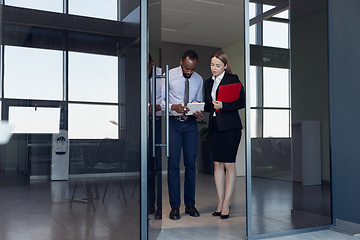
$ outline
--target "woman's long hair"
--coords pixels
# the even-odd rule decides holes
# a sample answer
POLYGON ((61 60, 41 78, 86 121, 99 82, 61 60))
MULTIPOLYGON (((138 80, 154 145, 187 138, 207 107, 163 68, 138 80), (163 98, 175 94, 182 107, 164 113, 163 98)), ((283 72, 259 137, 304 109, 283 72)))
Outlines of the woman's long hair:
POLYGON ((224 63, 224 65, 227 65, 227 68, 224 70, 227 71, 227 72, 232 74, 233 73, 232 70, 231 66, 230 61, 226 53, 222 51, 217 51, 219 52, 216 52, 212 55, 211 60, 214 56, 215 57, 220 60, 220 61, 224 63))

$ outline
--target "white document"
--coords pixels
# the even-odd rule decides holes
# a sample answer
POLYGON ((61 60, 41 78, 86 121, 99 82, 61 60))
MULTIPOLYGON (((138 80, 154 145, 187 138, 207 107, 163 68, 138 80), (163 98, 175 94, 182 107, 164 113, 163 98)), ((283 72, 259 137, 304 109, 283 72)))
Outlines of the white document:
POLYGON ((186 114, 187 115, 193 115, 194 112, 203 110, 204 108, 205 103, 203 102, 201 103, 188 103, 187 107, 190 109, 186 114))

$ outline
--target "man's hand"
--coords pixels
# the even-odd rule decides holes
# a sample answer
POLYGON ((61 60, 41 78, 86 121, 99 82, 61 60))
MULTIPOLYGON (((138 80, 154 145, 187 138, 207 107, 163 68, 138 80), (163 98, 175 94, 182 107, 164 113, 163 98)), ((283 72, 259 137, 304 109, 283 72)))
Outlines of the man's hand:
MULTIPOLYGON (((152 114, 153 106, 151 103, 148 108, 148 113, 151 115, 152 114)), ((157 104, 156 107, 157 108, 154 110, 159 111, 161 110, 161 108, 160 104, 157 104)))
POLYGON ((204 110, 201 110, 201 112, 197 111, 192 114, 198 119, 201 119, 205 117, 205 115, 204 110))
POLYGON ((175 110, 176 112, 180 114, 184 114, 188 112, 190 109, 188 107, 184 106, 181 104, 174 104, 171 106, 171 110, 175 110))

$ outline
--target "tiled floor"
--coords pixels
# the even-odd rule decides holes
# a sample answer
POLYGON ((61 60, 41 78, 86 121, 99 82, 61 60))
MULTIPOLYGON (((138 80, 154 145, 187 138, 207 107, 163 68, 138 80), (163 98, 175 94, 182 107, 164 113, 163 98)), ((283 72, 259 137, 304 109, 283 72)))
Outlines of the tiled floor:
MULTIPOLYGON (((140 197, 139 186, 134 184, 138 181, 138 177, 128 177, 123 179, 124 194, 121 190, 120 178, 78 179, 72 179, 64 182, 34 181, 29 182, 17 174, 0 174, 0 240, 7 240, 61 240, 96 240, 131 239, 139 239, 139 201, 140 197), (86 192, 91 191, 96 198, 96 189, 100 195, 94 201, 94 205, 74 202, 71 207, 69 202, 74 192, 75 183, 79 183, 75 193, 75 198, 86 199, 86 192), (111 183, 104 202, 101 201, 109 179, 111 183)), ((233 198, 230 218, 225 220, 211 216, 217 205, 217 198, 213 175, 197 174, 196 205, 202 216, 196 218, 191 217, 184 213, 184 206, 181 207, 181 219, 176 221, 168 219, 169 207, 166 184, 163 187, 163 221, 154 220, 150 214, 151 224, 149 231, 151 240, 192 239, 204 239, 208 240, 223 239, 246 239, 246 210, 245 181, 244 177, 238 177, 236 188, 233 198)), ((292 199, 295 187, 285 182, 279 181, 265 184, 261 178, 258 187, 254 186, 253 210, 257 215, 253 216, 257 224, 257 231, 272 231, 287 230, 311 223, 306 216, 297 217, 288 210, 295 203, 292 199), (258 200, 261 199, 272 200, 266 202, 258 200), (285 224, 290 220, 292 224, 285 224)), ((319 231, 321 232, 308 233, 276 238, 272 238, 277 240, 294 239, 359 239, 354 237, 331 231, 319 231)), ((312 208, 316 205, 315 196, 320 198, 327 197, 322 195, 314 188, 305 188, 313 198, 310 206, 300 205, 307 210, 326 213, 326 200, 324 209, 312 208)), ((302 192, 299 199, 303 198, 307 193, 302 192)), ((166 175, 162 181, 166 183, 166 175)))
POLYGON ((329 230, 322 230, 324 231, 320 231, 305 233, 293 235, 280 237, 270 238, 272 240, 355 240, 360 239, 360 237, 356 236, 352 236, 329 230))

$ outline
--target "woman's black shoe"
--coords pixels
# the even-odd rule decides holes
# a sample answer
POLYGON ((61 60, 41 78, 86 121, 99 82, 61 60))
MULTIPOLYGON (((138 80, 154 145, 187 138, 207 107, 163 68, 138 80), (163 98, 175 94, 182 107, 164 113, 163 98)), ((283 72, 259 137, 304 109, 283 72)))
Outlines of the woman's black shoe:
POLYGON ((226 215, 222 215, 220 211, 220 217, 221 219, 225 219, 229 218, 231 206, 229 206, 229 213, 226 215))
POLYGON ((229 218, 230 213, 226 215, 224 215, 220 214, 220 218, 222 219, 226 219, 229 218))
POLYGON ((216 212, 216 211, 212 213, 212 216, 220 216, 221 214, 221 212, 216 212))

